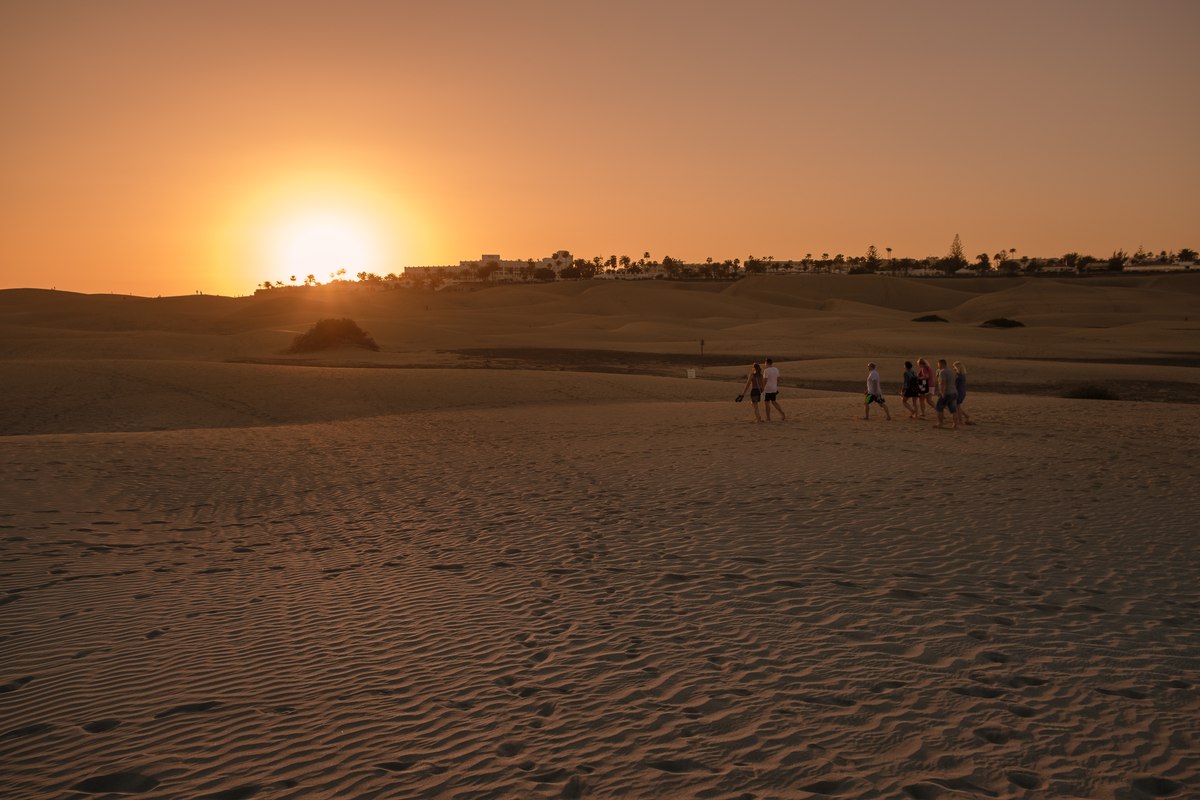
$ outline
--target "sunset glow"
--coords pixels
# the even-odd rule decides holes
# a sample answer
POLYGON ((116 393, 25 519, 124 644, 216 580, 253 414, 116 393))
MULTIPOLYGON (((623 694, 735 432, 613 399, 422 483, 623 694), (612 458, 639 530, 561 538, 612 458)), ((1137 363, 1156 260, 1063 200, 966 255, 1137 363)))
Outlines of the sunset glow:
POLYGON ((285 219, 268 231, 265 239, 267 264, 273 273, 297 277, 301 281, 311 274, 322 283, 342 269, 346 275, 355 276, 362 272, 375 273, 388 271, 384 247, 380 236, 366 220, 336 211, 313 211, 285 219))
POLYGON ((957 232, 967 251, 1057 257, 1073 251, 1103 258, 1118 250, 1200 247, 1195 46, 1200 4, 1183 0, 1146 3, 1079 0, 997 3, 923 2, 564 3, 547 0, 460 4, 357 2, 147 2, 58 4, 16 0, 0 5, 0 88, 10 122, 0 135, 0 286, 59 286, 84 291, 244 294, 266 279, 288 281, 293 272, 400 271, 407 265, 453 264, 485 253, 536 259, 563 248, 580 257, 643 254, 694 261, 769 255, 780 261, 817 253, 861 255, 872 245, 899 258, 943 255, 957 232))

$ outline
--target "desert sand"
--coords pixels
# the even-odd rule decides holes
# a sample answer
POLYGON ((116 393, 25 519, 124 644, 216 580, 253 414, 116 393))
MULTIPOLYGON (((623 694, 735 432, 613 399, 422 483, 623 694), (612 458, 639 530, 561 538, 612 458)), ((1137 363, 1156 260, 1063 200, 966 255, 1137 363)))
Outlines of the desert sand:
POLYGON ((1197 557, 1200 275, 1160 277, 924 281, 868 276, 763 276, 732 283, 572 283, 435 292, 282 291, 250 298, 88 296, 36 290, 0 290, 0 769, 5 798, 402 798, 549 797, 724 798, 1135 798, 1200 796, 1200 561, 1197 557), (896 395, 903 360, 959 358, 969 366, 972 426, 954 431, 907 419, 896 395), (748 403, 734 404, 750 358, 772 356, 781 368, 786 422, 754 425, 748 403), (319 318, 352 316, 383 348, 290 355, 281 351, 319 318), (879 363, 894 420, 861 420, 866 361, 879 363), (1091 383, 1111 390, 1119 401, 1065 399, 1064 391, 1091 383), (1020 319, 1023 329, 979 328, 994 317, 1020 319))

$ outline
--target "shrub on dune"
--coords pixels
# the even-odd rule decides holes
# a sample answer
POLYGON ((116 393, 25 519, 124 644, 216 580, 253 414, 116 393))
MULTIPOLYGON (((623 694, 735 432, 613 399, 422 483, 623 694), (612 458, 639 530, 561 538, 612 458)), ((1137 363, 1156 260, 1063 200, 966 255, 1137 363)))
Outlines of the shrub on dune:
POLYGON ((320 320, 307 332, 295 338, 289 352, 293 353, 310 352, 326 349, 351 346, 376 351, 380 350, 378 344, 350 318, 320 320))
POLYGON ((931 314, 915 318, 911 321, 918 322, 935 322, 946 323, 949 321, 935 314, 931 314))
POLYGON ((1024 324, 1018 321, 1006 318, 995 318, 983 322, 979 327, 992 328, 1011 328, 1024 327, 1024 324))

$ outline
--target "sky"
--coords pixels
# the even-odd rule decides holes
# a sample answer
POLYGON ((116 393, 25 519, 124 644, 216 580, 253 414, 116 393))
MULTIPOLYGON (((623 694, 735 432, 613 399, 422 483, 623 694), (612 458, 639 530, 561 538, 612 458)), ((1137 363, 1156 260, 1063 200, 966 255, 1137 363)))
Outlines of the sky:
POLYGON ((864 253, 872 245, 897 257, 943 256, 958 233, 968 256, 1010 248, 1029 256, 1200 248, 1200 3, 1192 0, 729 0, 431 0, 3 0, 0 11, 0 286, 140 294, 247 294, 265 280, 326 279, 338 269, 386 273, 492 255, 537 259, 564 248, 578 257, 650 254, 688 260, 864 253))

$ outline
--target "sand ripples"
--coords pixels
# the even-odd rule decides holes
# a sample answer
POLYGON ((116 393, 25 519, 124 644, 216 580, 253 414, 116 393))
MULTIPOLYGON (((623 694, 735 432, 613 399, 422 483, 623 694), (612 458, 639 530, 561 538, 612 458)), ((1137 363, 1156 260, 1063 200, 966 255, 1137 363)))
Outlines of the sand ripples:
MULTIPOLYGON (((1123 471, 1100 469, 1090 447, 1103 421, 1078 422, 1064 407, 1010 401, 1004 418, 937 443, 938 458, 957 467, 892 462, 896 453, 929 451, 929 434, 901 423, 856 428, 833 401, 813 401, 787 425, 767 430, 731 423, 727 407, 700 403, 581 407, 574 416, 531 409, 414 415, 337 424, 195 432, 34 437, 6 443, 2 475, 17 501, 2 524, 0 750, 14 796, 274 797, 868 797, 1181 796, 1197 787, 1197 573, 1186 520, 1195 518, 1194 467, 1132 436, 1112 441, 1123 471), (1071 475, 1063 485, 1030 486, 1029 475, 1071 475)), ((1195 425, 1194 411, 1163 406, 1174 424, 1195 425)))

